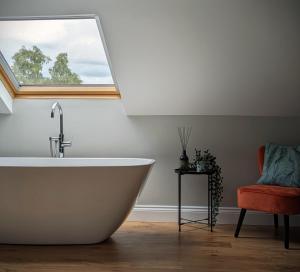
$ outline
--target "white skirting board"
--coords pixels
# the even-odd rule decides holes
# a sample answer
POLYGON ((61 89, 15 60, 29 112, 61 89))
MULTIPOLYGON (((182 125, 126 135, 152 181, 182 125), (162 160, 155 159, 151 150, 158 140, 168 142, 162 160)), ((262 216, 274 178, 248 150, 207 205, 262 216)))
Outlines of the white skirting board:
MULTIPOLYGON (((133 210, 130 214, 127 219, 129 221, 160 222, 177 222, 178 214, 178 206, 154 205, 136 205, 133 210)), ((261 212, 251 211, 248 210, 244 220, 244 224, 251 225, 273 225, 273 215, 261 212)), ((220 211, 217 220, 218 218, 217 224, 237 224, 238 219, 239 217, 240 209, 236 207, 220 207, 220 211)), ((203 206, 182 206, 182 217, 190 219, 199 219, 207 217, 207 207, 203 206)), ((300 215, 294 216, 290 216, 290 226, 300 226, 300 215)), ((282 216, 279 216, 279 224, 282 225, 283 224, 283 220, 282 216)))

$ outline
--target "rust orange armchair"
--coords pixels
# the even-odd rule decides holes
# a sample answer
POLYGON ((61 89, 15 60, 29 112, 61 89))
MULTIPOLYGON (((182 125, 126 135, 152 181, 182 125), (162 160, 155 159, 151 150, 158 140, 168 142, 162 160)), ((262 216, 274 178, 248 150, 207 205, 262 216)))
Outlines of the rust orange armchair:
MULTIPOLYGON (((278 214, 284 215, 284 244, 286 249, 290 248, 289 247, 289 216, 291 215, 300 214, 300 188, 288 187, 284 187, 272 185, 264 185, 256 184, 238 188, 237 192, 238 206, 241 210, 239 219, 235 233, 235 237, 238 237, 245 215, 247 210, 253 210, 271 213, 274 214, 274 223, 276 228, 278 228, 278 214)), ((264 153, 265 149, 263 145, 258 151, 258 167, 260 175, 262 174, 264 159, 264 153)))

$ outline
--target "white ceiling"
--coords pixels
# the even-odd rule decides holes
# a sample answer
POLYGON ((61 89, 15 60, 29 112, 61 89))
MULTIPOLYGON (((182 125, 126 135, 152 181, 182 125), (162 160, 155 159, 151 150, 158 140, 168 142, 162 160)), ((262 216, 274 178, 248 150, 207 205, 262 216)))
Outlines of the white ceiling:
POLYGON ((0 0, 0 16, 13 16, 79 14, 98 14, 101 20, 113 67, 122 95, 123 103, 128 114, 133 115, 244 115, 277 116, 300 115, 300 0, 254 0, 250 1, 232 0, 89 0, 82 1, 60 0, 43 1, 29 0, 20 1, 14 0, 0 0))

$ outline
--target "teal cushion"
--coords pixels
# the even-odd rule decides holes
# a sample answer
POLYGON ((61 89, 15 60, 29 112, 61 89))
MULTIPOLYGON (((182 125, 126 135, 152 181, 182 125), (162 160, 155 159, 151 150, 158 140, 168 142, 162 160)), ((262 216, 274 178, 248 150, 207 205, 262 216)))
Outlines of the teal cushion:
POLYGON ((262 176, 260 178, 257 183, 262 184, 276 185, 292 187, 300 187, 300 146, 286 146, 274 144, 270 144, 265 145, 265 150, 263 170, 262 176))

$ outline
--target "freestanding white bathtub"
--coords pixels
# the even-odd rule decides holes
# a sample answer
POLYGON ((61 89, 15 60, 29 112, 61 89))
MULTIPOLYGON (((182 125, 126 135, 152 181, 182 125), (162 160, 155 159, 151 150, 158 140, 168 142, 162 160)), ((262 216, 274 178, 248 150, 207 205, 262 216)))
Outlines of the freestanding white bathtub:
POLYGON ((124 221, 131 210, 145 182, 154 160, 148 159, 120 158, 65 158, 61 159, 55 158, 8 158, 0 157, 0 243, 19 244, 81 244, 98 243, 110 237, 124 221))

